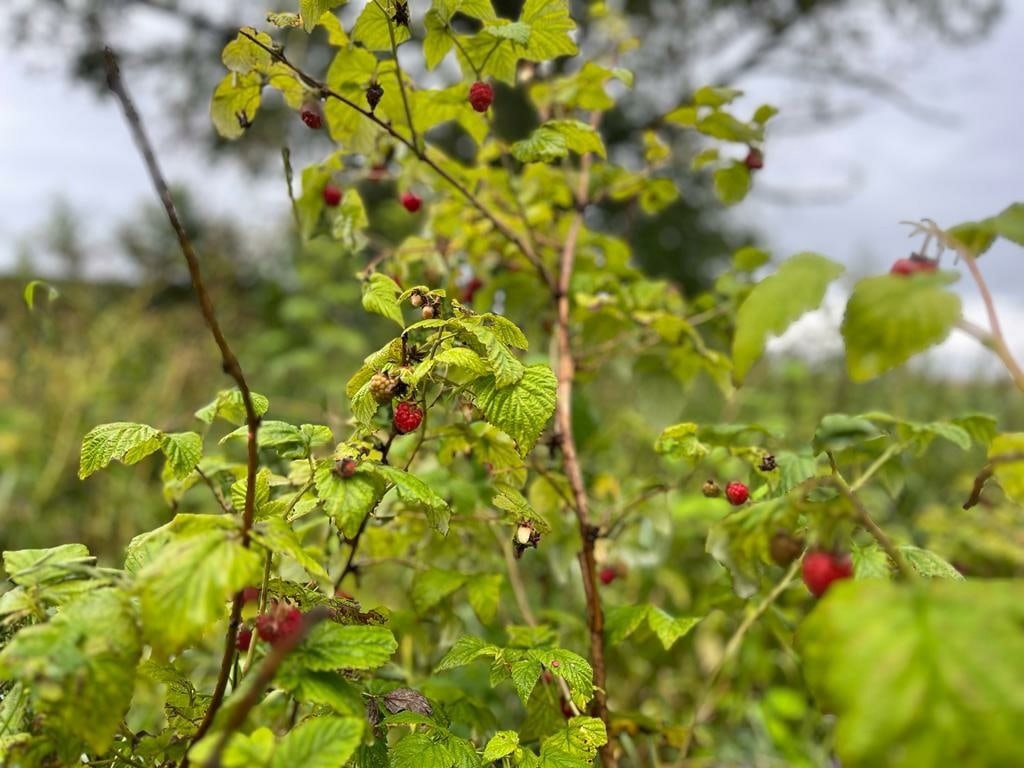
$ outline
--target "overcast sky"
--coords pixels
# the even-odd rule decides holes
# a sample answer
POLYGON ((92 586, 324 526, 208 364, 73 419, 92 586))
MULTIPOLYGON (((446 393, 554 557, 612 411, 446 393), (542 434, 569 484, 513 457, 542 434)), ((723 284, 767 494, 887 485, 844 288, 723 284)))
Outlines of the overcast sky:
MULTIPOLYGON (((734 214, 758 230, 777 257, 811 249, 846 263, 851 277, 884 271, 893 260, 908 254, 913 244, 899 220, 931 217, 944 226, 992 214, 1024 195, 1024 2, 1008 2, 1005 16, 988 41, 973 47, 938 50, 913 71, 894 73, 902 89, 956 118, 929 122, 881 102, 852 122, 823 131, 788 135, 782 128, 769 135, 766 164, 749 199, 734 214), (831 201, 778 203, 779 191, 815 198, 820 190, 844 192, 831 201)), ((109 254, 113 227, 136 210, 143 196, 153 194, 115 104, 65 80, 61 64, 30 68, 17 53, 0 68, 0 271, 13 265, 18 242, 37 230, 60 195, 82 216, 90 253, 109 254)), ((257 184, 226 162, 212 168, 199 154, 177 145, 170 130, 155 131, 166 175, 201 190, 204 205, 237 215, 256 233, 287 212, 281 182, 257 184)), ((989 276, 1015 349, 1024 356, 1024 250, 1002 243, 985 256, 982 266, 989 276)), ((796 96, 794 84, 758 75, 741 83, 753 96, 749 104, 771 101, 786 111, 787 102, 796 96)), ((819 336, 823 345, 833 344, 842 302, 837 296, 837 306, 802 325, 819 336)), ((972 288, 965 279, 960 285, 969 315, 982 319, 972 288)), ((949 346, 939 360, 976 351, 970 341, 949 346)), ((112 256, 99 263, 100 271, 118 268, 112 256)), ((139 94, 144 111, 148 99, 139 94)))

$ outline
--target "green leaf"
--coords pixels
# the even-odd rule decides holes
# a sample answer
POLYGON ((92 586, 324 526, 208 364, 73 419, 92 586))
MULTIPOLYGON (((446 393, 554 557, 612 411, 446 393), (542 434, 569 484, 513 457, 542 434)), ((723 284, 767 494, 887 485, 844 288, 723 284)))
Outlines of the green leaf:
POLYGON ((378 668, 388 662, 399 646, 392 633, 387 627, 368 625, 343 625, 331 622, 322 622, 313 628, 309 635, 287 660, 287 666, 310 671, 332 671, 344 669, 369 670, 378 668))
POLYGON ((66 577, 70 572, 61 565, 76 565, 93 562, 95 558, 91 556, 87 547, 81 544, 66 544, 46 549, 28 549, 3 552, 4 568, 13 583, 24 586, 34 586, 66 577))
POLYGON ((413 579, 410 597, 418 613, 423 614, 427 612, 464 585, 468 577, 464 574, 458 572, 433 569, 417 572, 413 579))
POLYGON ((126 465, 132 465, 161 448, 161 432, 144 424, 117 422, 97 426, 84 436, 82 443, 79 473, 79 478, 83 479, 106 466, 113 460, 117 460, 126 465))
POLYGON ((482 757, 485 762, 492 762, 512 754, 519 745, 519 735, 514 731, 507 730, 505 731, 498 731, 487 743, 484 749, 482 757))
POLYGON ((698 113, 696 107, 692 105, 683 105, 671 111, 664 116, 664 121, 684 127, 695 127, 697 122, 698 113))
POLYGON ((763 104, 757 108, 752 118, 753 122, 762 125, 779 113, 779 109, 769 104, 763 104))
POLYGON ((565 680, 573 695, 573 700, 579 705, 584 705, 591 699, 593 692, 593 671, 589 662, 578 654, 558 648, 532 649, 527 651, 528 656, 538 661, 551 673, 565 680))
POLYGON ((410 31, 408 27, 393 23, 383 7, 373 0, 369 0, 357 19, 352 31, 352 39, 356 42, 362 44, 368 51, 390 51, 392 48, 390 27, 393 32, 396 46, 410 39, 410 31))
POLYGON ((322 15, 333 8, 348 1, 346 0, 299 0, 299 9, 305 31, 308 33, 313 31, 322 15))
POLYGON ((493 328, 475 323, 464 323, 459 326, 460 335, 473 349, 486 358, 493 372, 493 377, 498 387, 505 387, 519 381, 523 376, 525 370, 523 365, 509 349, 507 344, 501 340, 493 328))
POLYGON ((691 421, 670 426, 663 430, 655 445, 655 450, 661 454, 665 454, 678 458, 684 458, 692 460, 698 460, 709 454, 710 446, 706 445, 698 439, 699 426, 691 421))
POLYGON ((749 169, 741 162, 733 162, 715 170, 713 176, 713 184, 716 197, 725 205, 732 205, 743 200, 749 191, 751 184, 751 177, 749 169))
POLYGON ((469 603, 480 622, 485 625, 490 624, 495 618, 500 600, 501 590, 505 577, 501 574, 478 574, 471 577, 467 583, 467 598, 469 603))
POLYGON ((522 58, 538 62, 550 60, 563 56, 573 56, 578 53, 578 49, 571 35, 576 28, 575 22, 569 17, 569 0, 526 0, 519 18, 519 22, 530 26, 530 39, 522 58))
POLYGON ((171 476, 176 479, 182 479, 191 474, 201 459, 203 449, 201 436, 193 431, 183 433, 162 434, 160 449, 165 456, 171 476))
POLYGON ((763 140, 763 127, 742 122, 726 112, 715 111, 698 120, 695 127, 700 132, 706 135, 723 140, 740 143, 755 143, 763 140))
POLYGON ((573 120, 550 120, 538 127, 527 138, 512 144, 511 151, 516 159, 523 163, 543 162, 548 163, 567 156, 570 151, 580 154, 593 152, 602 157, 606 157, 606 151, 599 133, 588 124, 573 120))
POLYGON ((417 477, 392 466, 386 465, 377 465, 375 471, 394 486, 400 499, 408 506, 424 512, 432 526, 443 535, 447 534, 451 511, 448 503, 424 482, 417 477))
POLYGON ((483 31, 493 37, 511 41, 517 43, 522 46, 526 46, 530 42, 531 34, 531 27, 527 24, 520 22, 514 22, 497 25, 489 25, 484 27, 483 31))
MULTIPOLYGON (((265 467, 258 470, 255 478, 254 511, 258 514, 263 506, 269 502, 270 494, 270 470, 265 467)), ((245 508, 246 493, 248 485, 248 478, 247 473, 231 485, 230 492, 230 501, 235 510, 242 512, 245 508)))
POLYGON ((647 620, 650 627, 660 640, 665 650, 669 650, 678 640, 684 636, 702 620, 698 617, 682 617, 674 618, 656 606, 651 606, 647 614, 647 620))
POLYGON ((576 120, 550 120, 542 124, 541 128, 545 128, 555 131, 564 137, 566 147, 571 151, 580 155, 592 152, 605 159, 607 155, 603 140, 597 130, 589 124, 576 120))
POLYGON ((249 38, 250 35, 265 46, 272 47, 274 43, 271 37, 267 33, 257 32, 253 27, 244 27, 235 38, 225 45, 221 57, 224 66, 232 73, 243 75, 268 72, 273 64, 273 59, 268 51, 249 38))
POLYGON ((215 128, 220 136, 230 140, 240 138, 245 132, 247 125, 253 122, 260 107, 263 78, 258 72, 240 74, 232 72, 226 75, 215 88, 210 105, 210 116, 215 128))
POLYGON ((846 347, 848 372, 854 381, 865 381, 901 364, 914 355, 944 341, 961 316, 961 303, 958 296, 944 289, 950 277, 940 273, 933 275, 887 275, 864 279, 856 285, 847 305, 841 329, 846 347))
POLYGON ((599 747, 607 743, 607 733, 603 722, 598 718, 586 716, 573 716, 564 727, 544 741, 541 747, 541 765, 563 765, 564 763, 550 760, 553 752, 560 752, 569 757, 583 760, 585 765, 590 765, 596 756, 599 747))
POLYGON ((262 559, 258 553, 242 546, 240 538, 232 530, 212 530, 200 534, 178 537, 165 547, 156 558, 138 574, 136 587, 139 598, 142 623, 148 641, 161 652, 173 653, 199 638, 216 622, 227 615, 227 603, 236 592, 259 581, 262 571, 262 559))
POLYGON ((963 575, 947 561, 935 552, 909 545, 904 545, 898 547, 905 560, 914 570, 919 575, 926 578, 934 578, 960 581, 964 579, 963 575))
MULTIPOLYGON (((237 426, 245 425, 246 421, 246 413, 241 392, 237 389, 230 389, 219 392, 215 400, 195 412, 195 417, 205 423, 210 424, 219 417, 237 426)), ((257 416, 263 416, 269 408, 269 402, 267 398, 252 391, 251 398, 254 410, 257 416)))
POLYGON ((388 754, 388 768, 453 768, 454 759, 447 746, 446 741, 435 740, 431 735, 423 732, 414 732, 407 735, 390 748, 388 754))
POLYGON ((1024 432, 1000 434, 994 437, 989 446, 988 457, 992 464, 995 477, 1007 496, 1018 504, 1024 504, 1024 432))
POLYGON ((731 88, 721 87, 704 86, 696 91, 692 100, 696 105, 717 108, 729 104, 737 98, 743 95, 743 91, 731 88))
POLYGON ((382 478, 370 468, 361 464, 357 468, 354 475, 344 479, 333 472, 334 466, 333 460, 324 460, 317 463, 314 479, 317 496, 323 503, 326 514, 332 518, 344 536, 351 538, 355 536, 364 518, 373 511, 385 492, 385 484, 382 478))
POLYGON ((0 678, 23 681, 31 692, 34 712, 52 719, 59 730, 80 739, 93 753, 104 754, 110 746, 131 701, 134 688, 135 672, 142 650, 131 601, 123 591, 100 588, 71 603, 48 622, 21 629, 8 640, 0 655, 0 678))
POLYGON ((253 529, 253 537, 260 544, 275 554, 284 555, 294 560, 313 578, 325 580, 330 577, 317 557, 315 547, 312 552, 304 548, 298 536, 287 521, 280 517, 268 517, 257 522, 253 529))
POLYGON ((733 255, 733 268, 738 271, 751 272, 769 262, 771 257, 768 252, 758 248, 750 246, 746 246, 736 251, 733 255))
POLYGON ((606 615, 605 627, 609 645, 616 647, 638 629, 646 618, 652 606, 645 604, 640 605, 622 605, 609 608, 606 615))
POLYGON ((278 744, 270 768, 334 768, 345 764, 354 753, 361 741, 363 729, 363 719, 328 716, 305 720, 283 737, 278 744))
POLYGON ((493 376, 486 376, 472 383, 470 387, 475 395, 475 402, 487 422, 502 430, 515 441, 520 456, 524 457, 530 452, 554 411, 557 383, 554 375, 547 365, 540 364, 527 367, 521 379, 513 385, 500 388, 493 376))
POLYGON ((400 305, 397 298, 401 290, 391 277, 375 271, 362 285, 362 305, 365 310, 381 315, 396 322, 400 327, 404 328, 405 324, 400 305))
POLYGON ((988 580, 963 582, 932 580, 909 584, 866 579, 835 584, 800 629, 797 638, 807 682, 825 710, 837 714, 836 751, 843 766, 878 768, 937 765, 1024 765, 1024 742, 1019 737, 1020 722, 1024 722, 1024 695, 1020 682, 1024 677, 1024 587, 1018 582, 988 580))
POLYGON ((528 703, 532 692, 543 670, 541 662, 535 659, 526 657, 515 660, 511 665, 510 674, 513 685, 520 699, 524 704, 528 703))
POLYGON ((1020 245, 1024 245, 1024 203, 1018 202, 1009 206, 998 215, 976 222, 967 222, 948 229, 948 235, 963 245, 977 257, 989 249, 997 237, 1002 237, 1020 245))
POLYGON ((843 267, 817 254, 801 253, 785 261, 774 274, 764 279, 752 290, 738 310, 733 344, 734 376, 737 381, 741 381, 761 356, 769 337, 780 335, 795 321, 805 313, 818 307, 824 298, 827 286, 843 272, 843 267))
POLYGON ((433 670, 435 674, 451 669, 466 665, 483 655, 493 655, 499 649, 479 638, 465 634, 457 640, 433 670))
POLYGON ((843 414, 827 414, 821 421, 815 432, 812 443, 816 452, 830 451, 836 452, 880 438, 881 433, 876 425, 868 419, 861 416, 850 416, 843 414))
POLYGON ((41 280, 33 280, 28 283, 23 292, 23 298, 27 306, 30 311, 34 310, 34 306, 35 296, 37 289, 46 288, 47 299, 52 302, 58 298, 60 294, 57 288, 45 281, 41 280))

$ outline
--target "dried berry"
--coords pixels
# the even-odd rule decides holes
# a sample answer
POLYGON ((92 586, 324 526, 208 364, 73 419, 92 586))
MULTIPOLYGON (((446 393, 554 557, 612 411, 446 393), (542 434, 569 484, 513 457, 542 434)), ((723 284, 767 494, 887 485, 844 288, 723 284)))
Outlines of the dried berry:
POLYGON ((423 319, 426 320, 433 319, 436 315, 436 310, 434 306, 430 304, 428 304, 422 307, 421 314, 423 319))
POLYGON ((770 542, 769 550, 772 561, 781 567, 788 567, 799 557, 803 550, 804 541, 787 533, 781 531, 774 534, 770 542))
POLYGON ((715 498, 720 497, 722 492, 720 487, 713 479, 709 479, 704 482, 701 489, 704 496, 710 498, 715 498))
POLYGON ((766 454, 762 459, 759 465, 759 470, 763 472, 770 472, 776 470, 778 465, 773 454, 766 454))
POLYGON ((762 151, 754 147, 750 147, 748 153, 745 158, 744 163, 749 170, 759 170, 763 168, 764 163, 764 159, 762 151))
POLYGON ((365 96, 370 109, 370 112, 373 113, 384 95, 384 88, 378 83, 373 81, 366 90, 365 96))

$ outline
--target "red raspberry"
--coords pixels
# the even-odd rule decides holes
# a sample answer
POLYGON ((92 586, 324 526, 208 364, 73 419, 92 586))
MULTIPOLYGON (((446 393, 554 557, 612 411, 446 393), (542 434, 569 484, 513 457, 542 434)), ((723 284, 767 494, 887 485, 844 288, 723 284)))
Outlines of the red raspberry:
POLYGON ((323 123, 323 111, 320 102, 315 100, 307 100, 302 106, 300 112, 300 117, 307 127, 314 130, 321 128, 323 123))
POLYGON ((471 86, 469 93, 469 101, 474 110, 480 113, 486 112, 492 104, 494 96, 494 92, 493 88, 490 84, 478 81, 471 86))
POLYGON ((237 650, 241 652, 247 652, 251 646, 252 634, 251 628, 243 627, 239 631, 236 637, 235 645, 237 650))
POLYGON ((893 265, 889 274, 900 275, 909 275, 924 272, 932 272, 936 270, 938 265, 935 260, 924 257, 914 253, 910 258, 899 259, 893 265))
POLYGON ((738 482, 730 482, 726 487, 725 491, 728 501, 735 506, 739 506, 745 503, 749 497, 749 488, 745 484, 738 482))
POLYGON ((423 412, 415 403, 408 401, 404 401, 397 404, 394 414, 393 425, 396 431, 400 434, 405 434, 415 431, 421 424, 423 417, 423 412))
POLYGON ((850 555, 816 550, 807 553, 804 558, 802 566, 802 574, 804 583, 813 595, 820 598, 834 581, 852 577, 854 570, 850 555))
POLYGON ((272 645, 276 645, 295 634, 301 625, 302 613, 298 608, 282 602, 275 602, 266 613, 259 615, 256 619, 256 631, 260 638, 272 645))
POLYGON ((462 289, 460 297, 460 301, 465 304, 471 304, 475 295, 475 294, 484 284, 483 280, 476 276, 473 276, 465 285, 462 289))
POLYGON ((260 596, 260 589, 255 586, 244 587, 242 591, 242 599, 244 604, 258 601, 260 596))
POLYGON ((618 574, 615 568, 607 566, 602 568, 599 574, 599 578, 603 585, 607 585, 613 582, 616 578, 618 574))
POLYGON ((345 457, 335 462, 334 473, 338 476, 344 479, 351 478, 355 473, 358 466, 358 461, 350 457, 345 457))
POLYGON ((746 166, 749 170, 758 170, 763 168, 764 162, 763 153, 758 148, 750 147, 744 162, 746 166))
POLYGON ((408 212, 413 213, 419 211, 422 205, 422 198, 410 191, 407 191, 401 195, 400 201, 403 206, 408 212))
POLYGON ((340 204, 343 196, 342 190, 333 184, 327 184, 323 190, 323 198, 324 202, 327 206, 334 207, 340 204))

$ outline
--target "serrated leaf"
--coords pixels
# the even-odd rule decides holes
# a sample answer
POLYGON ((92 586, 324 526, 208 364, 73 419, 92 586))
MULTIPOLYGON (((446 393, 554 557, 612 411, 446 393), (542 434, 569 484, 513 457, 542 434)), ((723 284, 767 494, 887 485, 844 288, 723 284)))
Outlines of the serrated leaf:
POLYGON ((473 383, 470 387, 475 395, 475 402, 488 422, 508 434, 516 443, 519 455, 524 457, 530 452, 554 411, 557 383, 554 375, 548 366, 539 364, 526 367, 521 379, 513 385, 500 388, 497 384, 494 376, 486 376, 473 383))
POLYGON ((159 449, 161 445, 161 432, 147 425, 127 422, 118 422, 96 426, 84 436, 82 443, 78 477, 82 479, 107 466, 113 459, 127 465, 132 465, 159 449))
POLYGON ((283 737, 278 744, 270 768, 335 768, 346 763, 360 744, 363 730, 363 721, 359 719, 328 716, 305 720, 283 737))
POLYGON ((447 747, 446 742, 436 740, 429 734, 422 732, 414 732, 407 735, 390 748, 388 754, 388 768, 452 768, 454 759, 447 747))
POLYGON ((735 379, 740 382, 763 353, 768 337, 780 335, 795 321, 805 313, 818 307, 824 298, 827 287, 845 270, 842 266, 822 256, 811 253, 801 253, 785 261, 774 274, 761 281, 749 294, 737 312, 736 329, 732 345, 735 379))
POLYGON ((934 578, 961 581, 965 578, 955 567, 935 552, 909 545, 904 545, 897 547, 904 559, 918 575, 927 578, 934 578))
POLYGON ((375 271, 362 285, 362 305, 365 310, 378 314, 394 321, 401 327, 405 325, 400 305, 396 297, 402 292, 398 285, 388 276, 375 271))
POLYGON ((171 433, 162 435, 160 448, 167 460, 167 464, 172 478, 181 479, 190 475, 202 458, 202 439, 199 434, 191 432, 171 433))
POLYGON ((396 46, 410 39, 410 31, 407 26, 396 24, 392 21, 382 6, 372 0, 369 0, 358 17, 352 31, 352 39, 356 42, 362 44, 368 51, 390 51, 392 47, 392 31, 396 46))
POLYGON ((313 578, 325 580, 329 578, 328 574, 321 563, 314 554, 304 548, 296 533, 286 520, 280 517, 269 517, 257 522, 253 529, 253 536, 256 541, 275 554, 284 555, 294 560, 313 578))
POLYGON ((665 650, 669 650, 678 640, 684 636, 702 620, 698 617, 672 617, 657 606, 652 605, 647 613, 648 624, 661 642, 665 650))
POLYGON ((606 151, 602 138, 596 129, 590 125, 576 120, 549 120, 542 124, 541 128, 552 130, 563 136, 565 140, 565 146, 571 151, 580 155, 592 152, 602 158, 606 158, 606 151))
POLYGON ((650 609, 649 605, 643 604, 641 605, 622 605, 609 608, 606 614, 605 628, 608 636, 608 643, 613 647, 617 646, 638 629, 646 618, 650 609))
POLYGON ((519 381, 523 376, 524 366, 498 337, 492 328, 483 325, 467 323, 460 325, 458 329, 462 338, 479 353, 485 356, 493 372, 493 377, 498 387, 505 387, 519 381))
POLYGON ((1024 678, 1024 587, 1016 582, 990 580, 961 582, 932 580, 907 584, 876 580, 850 581, 835 584, 798 631, 797 639, 807 682, 824 709, 837 715, 836 752, 843 765, 852 768, 940 765, 1015 765, 1024 763, 1024 743, 1019 737, 1019 724, 1024 721, 1024 699, 1019 682, 1024 678))
POLYGON ((355 536, 365 516, 371 513, 385 493, 385 483, 372 469, 361 464, 356 470, 354 475, 348 478, 341 478, 333 472, 334 466, 333 461, 325 460, 317 463, 314 477, 317 496, 323 503, 325 513, 332 518, 344 536, 351 538, 355 536))
POLYGON ((173 653, 201 637, 210 626, 227 615, 227 604, 233 594, 259 580, 262 572, 262 559, 258 553, 242 546, 240 538, 231 530, 214 530, 195 535, 179 537, 171 541, 154 560, 138 574, 136 587, 140 602, 142 625, 148 641, 161 652, 173 653))
MULTIPOLYGON (((205 423, 210 424, 219 417, 237 426, 245 425, 246 421, 246 413, 241 392, 237 389, 221 390, 214 401, 199 409, 194 414, 196 418, 205 423)), ((256 416, 262 417, 267 411, 269 407, 269 402, 267 398, 255 392, 250 392, 252 403, 256 416)))
POLYGON ((935 275, 915 275, 911 276, 889 275, 864 279, 857 284, 847 304, 841 330, 846 347, 847 369, 853 381, 865 381, 901 364, 914 355, 944 341, 961 316, 961 302, 957 295, 944 289, 950 278, 940 273, 935 275))
POLYGON ((377 465, 375 469, 376 473, 392 483, 397 492, 399 497, 406 505, 424 512, 432 526, 443 535, 447 534, 451 512, 448 503, 419 478, 409 473, 388 465, 377 465))
POLYGON ((4 569, 13 583, 24 586, 35 586, 53 580, 64 578, 69 574, 68 569, 61 566, 90 563, 95 559, 84 544, 64 544, 53 548, 16 550, 3 552, 4 569))
POLYGON ((305 31, 308 33, 313 31, 322 15, 333 8, 346 2, 348 0, 299 0, 299 9, 305 31))
POLYGON ((587 766, 593 761, 599 748, 607 743, 607 733, 604 723, 598 718, 580 715, 572 717, 566 724, 565 728, 561 729, 544 741, 541 748, 541 765, 562 765, 558 762, 551 762, 550 757, 553 752, 560 752, 567 756, 583 760, 587 766))
POLYGON ((505 577, 501 574, 478 574, 470 578, 467 584, 467 598, 470 605, 480 622, 485 625, 490 624, 495 618, 500 600, 501 590, 505 577))
POLYGON ((518 659, 511 664, 510 675, 514 688, 521 701, 525 704, 529 701, 532 692, 543 670, 541 662, 533 658, 525 657, 518 659))
POLYGON ((413 579, 410 595, 412 602, 418 613, 423 614, 436 606, 444 599, 462 587, 466 582, 468 577, 464 574, 458 572, 435 569, 417 572, 413 579))
POLYGON ((663 430, 655 445, 655 449, 658 453, 665 454, 678 458, 697 460, 701 459, 709 453, 710 447, 701 442, 698 436, 699 426, 691 421, 670 426, 663 430))
POLYGON ((574 701, 579 705, 584 704, 591 699, 593 692, 593 671, 589 662, 581 656, 573 652, 558 648, 549 649, 532 649, 527 651, 528 656, 538 661, 551 673, 565 680, 572 692, 574 701))
POLYGON ((392 632, 385 627, 370 625, 343 625, 331 622, 322 622, 312 629, 310 634, 288 659, 288 665, 307 670, 318 671, 328 671, 346 669, 366 670, 375 669, 387 663, 399 646, 392 632))
POLYGON ((815 432, 812 444, 816 452, 828 451, 837 452, 877 439, 881 436, 881 432, 872 421, 862 416, 851 416, 844 414, 827 414, 820 422, 815 432))
POLYGON ((459 638, 434 668, 435 674, 451 669, 467 665, 481 656, 492 655, 497 651, 496 647, 487 643, 482 639, 468 635, 459 638))
POLYGON ((246 74, 228 73, 215 88, 210 105, 210 116, 215 128, 220 136, 230 140, 240 138, 245 132, 247 126, 253 122, 260 107, 263 78, 258 72, 250 72, 246 74))
MULTIPOLYGON (((262 468, 257 471, 255 480, 254 499, 254 510, 257 514, 265 504, 269 503, 270 496, 270 471, 266 468, 262 468)), ((248 478, 247 474, 231 485, 230 492, 230 500, 234 509, 241 512, 245 509, 246 492, 248 483, 248 478)))
POLYGON ((569 0, 526 0, 519 18, 519 23, 528 25, 531 31, 528 44, 521 57, 534 61, 545 61, 564 56, 572 56, 578 54, 578 49, 570 34, 577 28, 569 13, 569 0))
POLYGON ((48 622, 23 628, 7 640, 0 657, 0 678, 21 681, 28 685, 35 713, 50 716, 62 733, 79 738, 93 753, 102 754, 107 751, 131 702, 135 680, 135 668, 143 652, 131 600, 118 589, 98 589, 71 603, 48 622))
POLYGON ((1002 237, 1020 245, 1024 245, 1024 203, 1018 202, 1012 204, 995 216, 976 222, 967 222, 949 229, 948 234, 963 245, 977 257, 989 249, 997 237, 1002 237))
POLYGON ((492 762, 498 760, 511 754, 515 751, 519 744, 519 735, 514 731, 505 730, 507 731, 498 731, 487 743, 484 749, 482 757, 485 762, 492 762))

